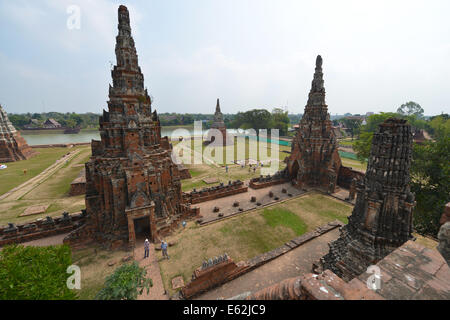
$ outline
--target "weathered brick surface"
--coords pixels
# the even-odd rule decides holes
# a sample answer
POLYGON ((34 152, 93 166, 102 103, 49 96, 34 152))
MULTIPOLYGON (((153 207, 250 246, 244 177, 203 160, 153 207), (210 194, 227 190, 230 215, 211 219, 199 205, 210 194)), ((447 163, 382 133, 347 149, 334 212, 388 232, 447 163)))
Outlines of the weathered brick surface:
POLYGON ((192 276, 192 280, 187 285, 183 287, 181 291, 184 298, 189 299, 201 293, 211 289, 221 284, 231 280, 242 273, 245 269, 249 269, 247 263, 234 263, 230 257, 225 254, 224 255, 204 262, 202 266, 196 269, 192 276))
POLYGON ((15 128, 9 120, 7 114, 4 110, 0 104, 0 163, 8 162, 12 162, 20 160, 25 160, 37 154, 26 142, 25 140, 15 128))
POLYGON ((338 151, 338 144, 333 131, 325 100, 325 92, 322 68, 322 59, 319 55, 316 60, 316 66, 311 88, 303 116, 299 124, 299 128, 295 136, 292 141, 292 147, 291 154, 287 160, 287 167, 285 173, 289 178, 293 180, 299 188, 309 186, 323 189, 330 193, 334 193, 337 185, 339 171, 341 166, 341 161, 338 151))
POLYGON ((144 230, 145 237, 155 241, 172 231, 182 219, 190 218, 199 211, 189 209, 189 205, 185 203, 181 191, 180 172, 171 157, 172 149, 167 137, 161 137, 160 122, 156 110, 152 112, 150 96, 144 86, 144 78, 138 63, 138 57, 131 33, 129 13, 125 5, 118 8, 118 34, 116 38, 116 64, 111 72, 113 82, 109 89, 108 111, 104 111, 99 121, 101 141, 92 141, 92 157, 86 165, 86 203, 87 223, 67 236, 64 242, 72 244, 95 241, 112 248, 120 247, 124 245, 133 246, 136 238, 136 230, 144 230))

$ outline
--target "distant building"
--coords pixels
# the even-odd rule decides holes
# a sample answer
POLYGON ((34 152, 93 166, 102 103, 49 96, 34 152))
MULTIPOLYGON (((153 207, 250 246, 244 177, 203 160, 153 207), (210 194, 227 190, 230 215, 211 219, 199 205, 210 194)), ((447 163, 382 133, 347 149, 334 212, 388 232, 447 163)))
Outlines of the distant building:
POLYGON ((43 125, 43 128, 50 129, 57 128, 61 128, 62 126, 61 124, 54 119, 52 118, 50 118, 46 120, 43 125))

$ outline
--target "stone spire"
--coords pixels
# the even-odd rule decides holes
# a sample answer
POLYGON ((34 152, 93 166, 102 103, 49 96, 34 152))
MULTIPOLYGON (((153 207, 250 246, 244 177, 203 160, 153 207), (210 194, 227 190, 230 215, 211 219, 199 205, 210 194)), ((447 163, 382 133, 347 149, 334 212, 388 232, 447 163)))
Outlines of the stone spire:
POLYGON ((221 114, 219 99, 218 97, 217 100, 215 114, 219 114, 219 113, 221 114))
POLYGON ((206 143, 210 144, 214 142, 214 146, 219 146, 232 145, 234 142, 234 138, 229 135, 226 130, 226 126, 224 122, 223 115, 221 111, 219 99, 218 97, 216 104, 216 106, 212 126, 211 124, 211 129, 216 129, 208 131, 208 136, 206 140, 206 143), (216 139, 216 136, 218 133, 219 130, 222 137, 221 139, 216 139))
POLYGON ((319 54, 316 59, 316 66, 311 88, 303 116, 300 122, 298 131, 292 142, 292 148, 291 155, 288 159, 287 170, 288 175, 294 180, 298 187, 308 186, 321 188, 331 193, 335 191, 338 176, 341 165, 341 161, 338 152, 338 144, 332 128, 325 99, 325 93, 322 69, 322 59, 319 54))
POLYGON ((216 107, 214 117, 214 122, 212 126, 210 127, 215 128, 217 128, 218 129, 225 126, 223 119, 223 115, 221 111, 220 106, 219 99, 217 99, 216 107))
POLYGON ((37 153, 32 148, 28 146, 24 138, 20 134, 14 127, 10 121, 6 112, 0 104, 0 163, 5 162, 11 162, 15 161, 28 159, 37 153))
POLYGON ((74 231, 65 239, 65 243, 76 244, 86 241, 104 242, 106 246, 116 247, 126 244, 133 247, 138 231, 144 232, 145 236, 154 241, 161 236, 170 232, 179 219, 185 219, 192 212, 182 196, 179 168, 172 160, 172 149, 167 137, 161 137, 160 122, 156 111, 151 111, 151 100, 144 86, 144 78, 139 66, 135 45, 131 33, 129 14, 127 8, 121 4, 118 10, 118 32, 115 49, 117 62, 111 72, 113 84, 109 86, 108 112, 104 110, 99 120, 101 141, 92 141, 92 157, 86 165, 86 207, 87 221, 85 225, 74 231))
POLYGON ((412 138, 411 127, 405 120, 395 119, 388 119, 379 126, 378 130, 374 135, 366 174, 363 180, 358 183, 356 203, 347 225, 342 228, 340 238, 334 242, 330 244, 330 252, 321 259, 323 269, 330 269, 345 280, 349 280, 363 273, 369 265, 375 264, 384 257, 405 242, 412 238, 412 212, 415 202, 409 186, 412 148, 412 138))

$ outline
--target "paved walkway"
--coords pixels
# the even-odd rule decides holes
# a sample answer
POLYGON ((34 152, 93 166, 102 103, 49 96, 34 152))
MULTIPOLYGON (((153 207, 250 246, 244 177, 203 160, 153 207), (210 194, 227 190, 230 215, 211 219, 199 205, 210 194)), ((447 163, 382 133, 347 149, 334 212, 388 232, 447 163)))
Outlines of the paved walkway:
POLYGON ((311 272, 312 263, 316 261, 321 257, 328 252, 328 243, 338 238, 339 234, 339 228, 336 228, 316 238, 261 266, 223 285, 197 297, 196 300, 208 300, 227 299, 248 292, 255 292, 262 289, 289 278, 299 276, 311 272))
POLYGON ((136 245, 135 252, 135 259, 141 267, 145 267, 147 271, 147 277, 152 279, 153 285, 150 289, 148 295, 145 289, 143 294, 138 297, 138 300, 169 300, 168 296, 165 291, 161 275, 158 261, 161 257, 161 252, 156 252, 154 244, 150 244, 150 249, 149 258, 144 259, 144 244, 142 240, 136 245))

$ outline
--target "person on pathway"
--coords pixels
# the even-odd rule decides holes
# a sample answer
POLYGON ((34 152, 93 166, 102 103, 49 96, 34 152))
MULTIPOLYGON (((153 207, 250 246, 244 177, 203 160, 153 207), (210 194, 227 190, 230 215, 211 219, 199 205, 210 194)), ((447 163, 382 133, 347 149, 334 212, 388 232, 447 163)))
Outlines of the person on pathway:
POLYGON ((228 166, 227 164, 225 168, 226 172, 227 174, 228 172, 228 166))
POLYGON ((149 257, 149 246, 150 244, 148 239, 145 239, 144 244, 144 251, 145 251, 144 255, 144 259, 149 257))
POLYGON ((169 256, 167 252, 168 244, 163 239, 161 243, 161 248, 163 256, 164 259, 166 256, 168 260, 169 258, 169 256))

